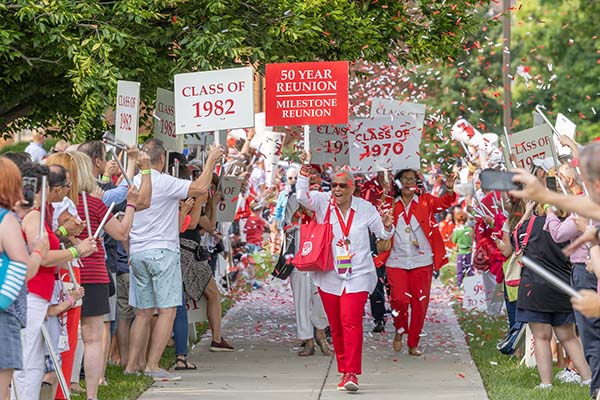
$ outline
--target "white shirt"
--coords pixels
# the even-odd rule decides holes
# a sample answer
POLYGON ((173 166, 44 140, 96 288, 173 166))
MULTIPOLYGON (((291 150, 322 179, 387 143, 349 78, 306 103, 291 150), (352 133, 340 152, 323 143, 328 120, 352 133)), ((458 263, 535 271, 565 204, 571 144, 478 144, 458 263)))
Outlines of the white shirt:
POLYGON ((24 151, 30 155, 32 159, 33 162, 38 162, 42 161, 42 160, 46 154, 46 152, 41 144, 35 142, 31 142, 25 149, 24 151))
MULTIPOLYGON (((352 196, 351 207, 355 213, 348 237, 350 241, 349 250, 352 255, 352 273, 339 274, 337 269, 325 272, 312 272, 311 276, 316 285, 325 292, 340 296, 345 289, 347 293, 353 293, 365 291, 371 293, 377 284, 377 276, 370 245, 369 231, 374 233, 379 239, 390 239, 394 231, 386 231, 381 218, 376 208, 366 200, 352 196)), ((323 223, 328 207, 331 207, 330 220, 333 230, 334 239, 331 245, 335 259, 337 243, 344 238, 334 206, 330 206, 331 202, 331 193, 326 193, 315 191, 309 191, 309 178, 299 175, 297 185, 297 199, 301 205, 316 212, 317 222, 323 223)), ((350 213, 350 209, 343 218, 347 224, 350 213)), ((302 244, 298 247, 302 249, 302 244)))
MULTIPOLYGON (((422 229, 415 216, 411 216, 409 223, 412 232, 407 234, 406 229, 407 225, 402 214, 398 218, 395 231, 392 249, 386 263, 386 268, 393 268, 412 269, 432 265, 433 263, 433 254, 428 239, 422 229), (415 240, 418 245, 416 247, 415 240)), ((409 210, 410 205, 414 203, 414 207, 418 207, 418 196, 414 195, 408 207, 405 204, 405 210, 409 210)))
MULTIPOLYGON (((151 169, 152 194, 149 208, 135 213, 130 234, 130 254, 152 249, 168 249, 175 250, 179 249, 179 223, 178 219, 179 209, 179 200, 187 198, 191 181, 176 178, 151 169)), ((134 185, 141 187, 141 175, 134 176, 134 185)))

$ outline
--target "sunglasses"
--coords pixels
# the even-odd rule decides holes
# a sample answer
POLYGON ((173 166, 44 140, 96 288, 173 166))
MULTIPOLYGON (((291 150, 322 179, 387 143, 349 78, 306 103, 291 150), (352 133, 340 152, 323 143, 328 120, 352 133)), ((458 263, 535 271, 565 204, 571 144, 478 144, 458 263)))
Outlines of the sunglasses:
POLYGON ((297 177, 289 177, 286 179, 291 180, 297 180, 297 177))
POLYGON ((410 183, 414 183, 416 182, 416 178, 401 178, 400 181, 403 182, 410 183))
POLYGON ((343 189, 349 188, 347 183, 344 183, 332 182, 331 187, 334 188, 339 187, 343 189))

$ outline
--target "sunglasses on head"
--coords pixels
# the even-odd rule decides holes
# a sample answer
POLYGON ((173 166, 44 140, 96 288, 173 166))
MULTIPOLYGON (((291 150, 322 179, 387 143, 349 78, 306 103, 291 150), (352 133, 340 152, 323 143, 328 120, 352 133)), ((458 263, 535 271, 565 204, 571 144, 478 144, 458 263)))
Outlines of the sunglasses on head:
POLYGON ((343 189, 348 188, 348 184, 346 183, 344 183, 332 182, 331 186, 333 187, 331 188, 339 187, 343 189))

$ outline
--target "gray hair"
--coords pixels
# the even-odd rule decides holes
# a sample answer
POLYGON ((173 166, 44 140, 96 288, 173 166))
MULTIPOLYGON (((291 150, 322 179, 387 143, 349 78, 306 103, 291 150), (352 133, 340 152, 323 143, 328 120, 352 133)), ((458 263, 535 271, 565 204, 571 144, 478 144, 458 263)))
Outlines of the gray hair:
POLYGON ((143 146, 142 151, 148 154, 151 164, 154 165, 160 162, 161 156, 165 154, 165 148, 162 140, 154 138, 149 138, 151 139, 146 140, 143 146))
POLYGON ((600 142, 595 142, 585 146, 580 153, 580 159, 582 167, 585 171, 590 180, 600 180, 600 162, 596 161, 600 158, 600 142))
POLYGON ((333 180, 334 177, 340 176, 344 176, 346 179, 349 185, 353 187, 355 186, 355 181, 354 174, 351 172, 347 170, 339 170, 341 171, 333 172, 329 177, 333 180))

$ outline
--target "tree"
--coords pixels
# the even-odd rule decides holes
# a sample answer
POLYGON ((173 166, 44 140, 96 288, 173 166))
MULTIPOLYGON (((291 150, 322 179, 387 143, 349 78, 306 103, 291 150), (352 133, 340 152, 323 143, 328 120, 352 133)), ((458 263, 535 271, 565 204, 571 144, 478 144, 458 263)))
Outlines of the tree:
POLYGON ((80 140, 93 137, 108 126, 103 117, 107 108, 113 105, 118 79, 141 81, 142 99, 148 105, 153 103, 156 86, 170 87, 174 73, 251 65, 260 72, 266 63, 323 60, 398 61, 402 63, 425 63, 437 58, 455 57, 459 53, 464 36, 473 30, 480 18, 474 3, 463 0, 444 2, 432 0, 411 1, 287 0, 274 1, 254 0, 110 0, 93 1, 77 0, 17 0, 0 4, 0 103, 0 129, 7 133, 22 126, 56 125, 61 133, 80 140))

